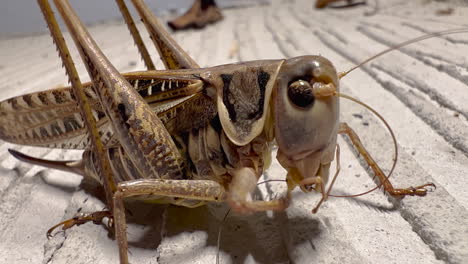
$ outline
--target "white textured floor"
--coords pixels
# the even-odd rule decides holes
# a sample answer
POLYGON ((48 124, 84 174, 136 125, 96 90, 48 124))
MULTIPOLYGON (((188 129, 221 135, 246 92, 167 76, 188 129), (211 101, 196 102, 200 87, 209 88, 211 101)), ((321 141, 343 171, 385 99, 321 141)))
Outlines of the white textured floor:
MULTIPOLYGON (((310 213, 320 195, 295 193, 293 204, 285 213, 261 213, 246 217, 232 215, 224 222, 220 248, 221 263, 468 263, 468 120, 468 33, 430 39, 391 53, 342 79, 342 90, 371 105, 385 117, 396 133, 400 149, 399 163, 393 178, 395 185, 401 188, 433 181, 438 188, 424 197, 408 197, 400 201, 389 198, 379 191, 354 199, 329 199, 315 216, 310 213)), ((176 39, 201 66, 209 66, 247 60, 282 58, 311 54, 320 54, 330 59, 339 70, 346 70, 356 63, 392 45, 428 32, 468 26, 468 8, 454 5, 452 15, 439 16, 436 12, 447 9, 448 3, 425 1, 384 1, 375 15, 366 17, 372 6, 362 6, 353 9, 319 10, 312 9, 313 0, 284 1, 268 6, 224 10, 225 20, 202 30, 181 32, 174 35, 176 39)), ((91 224, 76 227, 47 240, 45 234, 48 228, 80 211, 89 212, 102 209, 104 205, 96 196, 84 191, 77 176, 30 166, 11 157, 6 150, 11 148, 49 159, 73 159, 81 157, 79 152, 35 148, 0 142, 0 263, 116 263, 118 259, 117 246, 103 227, 91 224)), ((215 263, 217 234, 220 222, 227 208, 223 206, 212 206, 195 209, 141 205, 133 205, 128 208, 133 214, 129 231, 132 263, 215 263)), ((50 38, 46 35, 0 40, 0 100, 13 96, 66 84, 66 80, 50 38)), ((392 157, 391 141, 382 125, 364 109, 348 102, 342 102, 342 119, 354 127, 381 167, 389 168, 392 157)), ((144 68, 123 24, 111 23, 90 28, 91 33, 106 54, 119 70, 126 72, 144 68)), ((363 165, 344 140, 340 139, 342 171, 333 192, 353 194, 376 186, 363 165)), ((284 179, 285 173, 275 162, 266 176, 284 179)), ((261 187, 263 194, 275 193, 281 184, 277 183, 261 187)), ((77 62, 79 71, 86 80, 84 66, 77 62)), ((158 58, 153 47, 154 58, 158 58)))

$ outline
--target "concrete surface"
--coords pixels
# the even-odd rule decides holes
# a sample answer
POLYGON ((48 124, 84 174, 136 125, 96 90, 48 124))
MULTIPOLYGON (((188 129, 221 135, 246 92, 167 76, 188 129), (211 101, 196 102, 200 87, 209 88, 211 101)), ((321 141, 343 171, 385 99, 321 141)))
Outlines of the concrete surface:
MULTIPOLYGON (((246 216, 230 215, 223 224, 220 251, 220 263, 468 263, 468 177, 468 73, 468 33, 430 39, 393 52, 350 74, 342 80, 342 90, 371 105, 387 119, 398 138, 400 150, 399 162, 392 180, 396 186, 403 187, 431 182, 438 188, 424 197, 407 197, 400 201, 387 197, 380 190, 359 198, 331 198, 315 215, 310 212, 320 195, 295 192, 292 206, 284 213, 265 213, 246 216)), ((313 10, 311 1, 277 1, 270 6, 225 10, 225 21, 205 29, 176 33, 175 38, 203 67, 246 60, 281 58, 310 54, 320 54, 330 59, 339 70, 346 70, 358 62, 392 45, 428 32, 468 26, 468 9, 446 2, 418 1, 384 1, 375 15, 368 16, 373 4, 351 9, 329 10, 313 10), (437 11, 453 7, 453 13, 444 16, 436 15, 437 11)), ((79 159, 80 152, 34 148, 0 142, 0 263, 114 263, 118 261, 117 246, 103 227, 91 224, 76 227, 47 240, 45 234, 49 227, 80 212, 90 212, 103 209, 103 203, 80 186, 80 177, 24 164, 11 157, 6 150, 12 148, 37 156, 52 159, 79 159)), ((217 234, 227 206, 219 205, 190 209, 169 206, 132 205, 127 208, 133 213, 129 230, 131 263, 215 263, 217 234)), ((48 35, 0 40, 0 99, 66 84, 66 78, 48 35)), ((384 168, 389 168, 392 157, 391 141, 381 123, 360 106, 342 101, 342 119, 354 127, 379 164, 384 168)), ((123 72, 144 69, 124 26, 120 22, 92 27, 90 31, 111 61, 123 72)), ((376 186, 366 167, 344 140, 340 138, 342 170, 333 193, 355 194, 376 186)), ((260 186, 262 196, 274 195, 284 188, 280 182, 260 186)), ((284 170, 275 162, 265 176, 269 178, 284 178, 284 170)), ((83 66, 77 63, 84 80, 88 78, 83 66)))

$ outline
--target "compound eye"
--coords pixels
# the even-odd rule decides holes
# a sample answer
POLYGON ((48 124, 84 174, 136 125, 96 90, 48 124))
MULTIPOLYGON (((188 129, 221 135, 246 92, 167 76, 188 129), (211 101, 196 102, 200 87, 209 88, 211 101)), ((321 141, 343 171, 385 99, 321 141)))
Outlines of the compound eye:
POLYGON ((315 100, 315 98, 313 94, 313 91, 312 84, 306 81, 302 80, 298 80, 289 84, 288 89, 288 96, 290 101, 296 106, 302 108, 307 108, 312 106, 315 100))

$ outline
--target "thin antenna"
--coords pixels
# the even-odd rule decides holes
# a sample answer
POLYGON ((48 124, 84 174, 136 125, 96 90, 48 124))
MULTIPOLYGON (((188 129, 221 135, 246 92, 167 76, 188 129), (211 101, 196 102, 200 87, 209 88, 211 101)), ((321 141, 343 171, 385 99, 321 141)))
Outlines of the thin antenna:
POLYGON ((345 76, 352 71, 358 68, 372 60, 389 52, 400 48, 416 42, 435 37, 444 35, 460 33, 468 32, 468 28, 456 28, 458 29, 453 29, 436 32, 424 35, 407 41, 401 43, 382 51, 371 57, 365 60, 348 70, 344 72, 339 73, 338 76, 340 79, 345 76))

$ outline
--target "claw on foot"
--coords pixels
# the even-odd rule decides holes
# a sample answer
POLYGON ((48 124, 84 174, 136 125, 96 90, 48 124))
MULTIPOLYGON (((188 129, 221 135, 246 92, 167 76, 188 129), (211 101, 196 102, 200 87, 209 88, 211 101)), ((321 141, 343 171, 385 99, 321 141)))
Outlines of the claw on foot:
POLYGON ((404 196, 408 195, 413 196, 424 196, 426 195, 428 191, 432 191, 436 189, 436 185, 432 183, 428 183, 420 186, 415 187, 411 187, 404 189, 396 189, 391 192, 392 195, 399 196, 397 195, 404 196), (433 187, 428 190, 427 186, 428 187, 433 187))
POLYGON ((107 224, 108 229, 112 230, 111 229, 113 226, 113 217, 111 212, 109 211, 100 211, 89 214, 84 214, 78 215, 70 219, 61 222, 55 225, 48 230, 46 234, 47 238, 49 239, 53 236, 52 233, 54 230, 60 226, 62 226, 62 231, 66 230, 76 225, 77 226, 84 224, 88 222, 92 221, 93 223, 98 225, 102 223, 103 218, 108 218, 109 220, 107 224))

